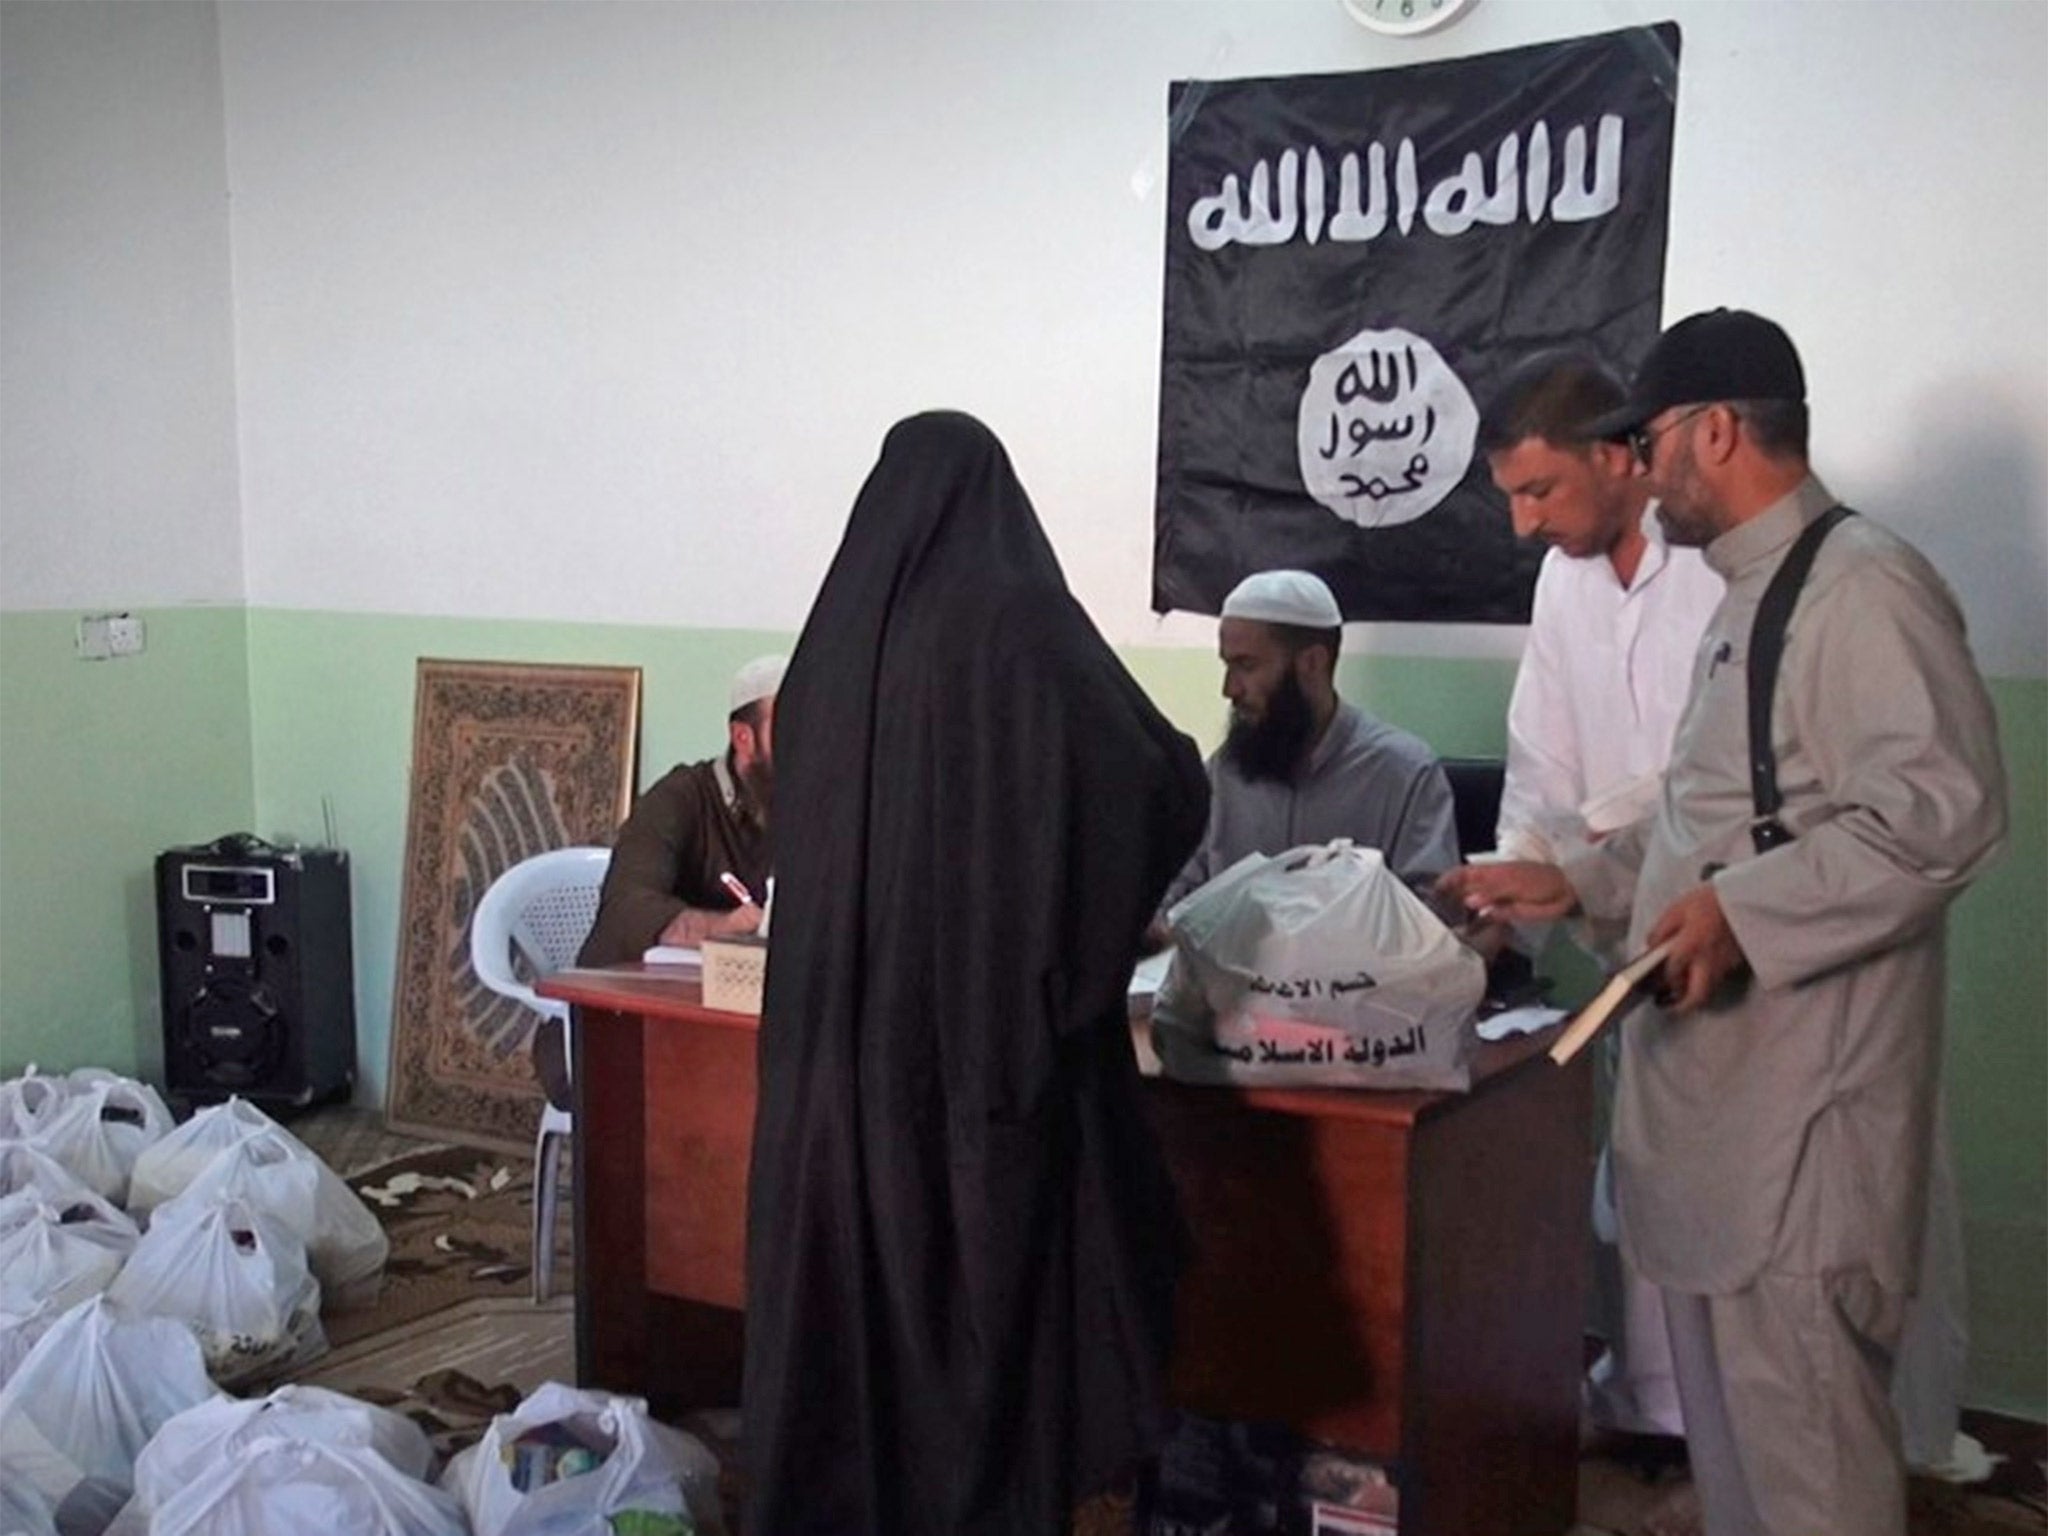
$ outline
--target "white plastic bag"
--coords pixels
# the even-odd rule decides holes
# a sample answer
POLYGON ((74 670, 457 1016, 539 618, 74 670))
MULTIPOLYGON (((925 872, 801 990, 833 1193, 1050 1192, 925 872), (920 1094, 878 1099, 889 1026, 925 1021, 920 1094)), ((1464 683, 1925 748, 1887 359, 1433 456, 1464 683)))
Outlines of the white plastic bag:
POLYGON ((55 1507, 91 1478, 125 1488, 131 1486, 134 1460, 157 1430, 174 1415, 213 1395, 196 1339, 186 1326, 167 1319, 138 1317, 97 1296, 64 1313, 50 1326, 0 1391, 0 1483, 30 1485, 55 1507))
POLYGON ((609 1536, 613 1517, 637 1511, 649 1516, 680 1517, 699 1536, 715 1536, 723 1530, 717 1492, 717 1462, 699 1441, 650 1418, 643 1399, 581 1390, 550 1381, 536 1390, 511 1414, 497 1416, 481 1441, 455 1457, 441 1476, 441 1486, 457 1495, 478 1536, 609 1536), (520 1492, 508 1462, 523 1434, 555 1425, 571 1426, 580 1436, 612 1447, 594 1469, 520 1492))
POLYGON ((290 1135, 258 1107, 235 1096, 225 1102, 200 1108, 189 1118, 144 1150, 134 1166, 127 1204, 130 1213, 142 1219, 158 1205, 180 1194, 218 1153, 258 1130, 272 1129, 290 1135))
POLYGON ((108 1293, 110 1299, 138 1313, 179 1319, 196 1332, 209 1373, 227 1387, 313 1359, 328 1348, 319 1319, 319 1288, 306 1265, 303 1242, 286 1227, 241 1199, 207 1203, 181 1200, 162 1206, 108 1293))
POLYGON ((0 1141, 0 1196, 31 1189, 61 1208, 91 1197, 95 1194, 87 1185, 40 1148, 26 1141, 0 1141))
POLYGON ((459 1505, 451 1495, 405 1475, 372 1450, 264 1434, 227 1451, 155 1508, 148 1527, 150 1536, 468 1536, 459 1505))
POLYGON ((376 1299, 389 1249, 388 1240, 379 1221, 331 1168, 294 1136, 274 1125, 251 1131, 217 1153, 171 1203, 241 1198, 288 1226, 306 1245, 308 1260, 328 1306, 338 1311, 368 1305, 376 1299))
POLYGON ((1154 1006, 1155 1040, 1168 1075, 1198 1083, 1451 1089, 1469 1088, 1475 1014, 1485 988, 1485 965, 1386 866, 1380 853, 1341 841, 1295 849, 1278 857, 1248 856, 1187 897, 1167 914, 1177 953, 1154 1006))
POLYGON ((105 1536, 147 1536, 154 1513, 213 1466, 242 1447, 266 1438, 317 1444, 341 1451, 375 1453, 406 1478, 423 1479, 432 1466, 433 1450, 424 1432, 408 1418, 343 1394, 312 1386, 286 1385, 261 1398, 243 1399, 219 1395, 178 1415, 162 1427, 137 1459, 134 1471, 134 1498, 105 1536))
POLYGON ((28 1314, 45 1307, 60 1312, 107 1288, 140 1239, 135 1224, 109 1202, 91 1194, 60 1208, 32 1189, 0 1198, 0 1313, 28 1314))
POLYGON ((0 1477, 0 1536, 56 1536, 53 1506, 39 1491, 29 1484, 6 1477, 0 1477))
MULTIPOLYGON (((58 1314, 46 1306, 27 1312, 0 1311, 0 1388, 4 1388, 34 1346, 54 1322, 58 1314)), ((5 1530, 0 1530, 0 1536, 6 1536, 5 1530)))
POLYGON ((131 1173, 140 1154, 172 1129, 173 1119, 158 1093, 147 1084, 91 1068, 70 1078, 66 1100, 51 1114, 33 1139, 37 1145, 100 1194, 120 1205, 127 1203, 131 1173))
POLYGON ((35 1063, 29 1063, 21 1077, 0 1081, 0 1138, 32 1140, 69 1097, 69 1081, 65 1077, 40 1074, 35 1063))

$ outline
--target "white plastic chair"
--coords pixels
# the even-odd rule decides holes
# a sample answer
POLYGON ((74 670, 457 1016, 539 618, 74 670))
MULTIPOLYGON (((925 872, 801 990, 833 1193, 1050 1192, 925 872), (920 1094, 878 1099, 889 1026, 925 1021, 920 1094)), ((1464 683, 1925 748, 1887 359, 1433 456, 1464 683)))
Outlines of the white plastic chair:
MULTIPOLYGON (((514 972, 514 951, 523 956, 535 980, 571 965, 594 923, 611 852, 606 848, 576 847, 543 852, 510 867, 495 880, 478 903, 471 922, 470 948, 473 971, 484 986, 562 1024, 565 1059, 573 1073, 573 1041, 570 1009, 564 1004, 541 997, 514 972)), ((535 1191, 533 1245, 533 1292, 536 1303, 549 1298, 555 1237, 561 1141, 573 1132, 573 1094, 562 1104, 551 1094, 542 1114, 535 1147, 535 1191)))

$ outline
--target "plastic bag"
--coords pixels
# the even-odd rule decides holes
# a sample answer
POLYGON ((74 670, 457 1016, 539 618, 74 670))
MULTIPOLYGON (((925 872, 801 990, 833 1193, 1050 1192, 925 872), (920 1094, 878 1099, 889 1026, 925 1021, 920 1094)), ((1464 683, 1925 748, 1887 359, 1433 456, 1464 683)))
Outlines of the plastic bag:
POLYGON ((109 1202, 89 1193, 66 1206, 57 1206, 32 1189, 0 1198, 0 1313, 28 1314, 45 1307, 60 1312, 107 1288, 140 1239, 135 1224, 109 1202))
POLYGON ((0 1477, 0 1536, 56 1536, 53 1505, 38 1490, 25 1482, 8 1477, 0 1477))
POLYGON ((1155 1039, 1168 1076, 1199 1083, 1451 1089, 1469 1088, 1475 1013, 1485 989, 1485 965, 1385 865, 1380 853, 1341 841, 1295 849, 1278 857, 1248 856, 1178 903, 1167 916, 1178 948, 1154 1007, 1155 1039))
POLYGON ((170 1319, 138 1317, 100 1296, 77 1305, 52 1323, 0 1391, 0 1484, 31 1486, 55 1507, 74 1494, 82 1482, 96 1478, 123 1489, 131 1486, 135 1459, 159 1428, 178 1413, 213 1395, 196 1339, 187 1327, 170 1319))
MULTIPOLYGON (((47 1306, 30 1311, 16 1312, 0 1309, 0 1388, 4 1388, 34 1346, 54 1322, 58 1314, 47 1306)), ((6 1536, 5 1530, 0 1530, 0 1536, 6 1536)))
POLYGON ((390 1248, 381 1224, 341 1178, 298 1139, 274 1125, 252 1131, 218 1152, 171 1203, 241 1198, 285 1224, 305 1242, 308 1260, 329 1307, 341 1311, 375 1302, 390 1248))
POLYGON ((285 1226, 241 1199, 211 1203, 179 1200, 161 1207, 107 1295, 136 1313, 180 1319, 195 1330, 208 1371, 226 1387, 314 1359, 328 1347, 319 1319, 320 1288, 307 1267, 303 1242, 285 1226))
POLYGON ((42 1075, 34 1063, 30 1063, 21 1077, 0 1081, 0 1138, 32 1140, 69 1097, 70 1085, 67 1077, 42 1075))
POLYGON ((219 1153, 256 1131, 269 1129, 290 1136, 261 1109, 235 1096, 222 1103, 203 1107, 150 1146, 136 1159, 126 1208, 140 1219, 184 1190, 219 1153))
POLYGON ((30 1189, 60 1208, 94 1197, 94 1191, 39 1147, 23 1141, 0 1141, 0 1197, 30 1189))
POLYGON ((149 1085, 93 1068, 70 1078, 66 1100, 46 1120, 33 1142, 100 1194, 119 1204, 127 1204, 131 1173, 141 1152, 170 1132, 174 1121, 159 1095, 149 1085))
POLYGON ((722 1533, 715 1460, 697 1439, 650 1419, 643 1399, 585 1391, 550 1381, 539 1388, 511 1414, 498 1416, 479 1443, 455 1456, 439 1483, 458 1497, 478 1536, 609 1536, 618 1518, 637 1513, 641 1530, 683 1536, 722 1533), (529 1462, 522 1448, 545 1443, 558 1428, 569 1439, 599 1448, 594 1468, 546 1479, 540 1474, 524 1492, 517 1484, 529 1462))
POLYGON ((451 1495, 405 1475, 367 1447, 341 1447, 278 1435, 263 1435, 228 1450, 155 1508, 147 1527, 151 1536, 348 1536, 372 1531, 378 1536, 468 1536, 459 1504, 451 1495))
POLYGON ((146 1536, 154 1513, 223 1458, 258 1440, 269 1438, 322 1445, 345 1452, 373 1452, 406 1478, 423 1479, 431 1468, 434 1452, 424 1432, 408 1418, 343 1394, 312 1386, 286 1385, 261 1398, 243 1399, 219 1395, 176 1416, 162 1427, 137 1459, 134 1471, 134 1498, 105 1536, 146 1536))

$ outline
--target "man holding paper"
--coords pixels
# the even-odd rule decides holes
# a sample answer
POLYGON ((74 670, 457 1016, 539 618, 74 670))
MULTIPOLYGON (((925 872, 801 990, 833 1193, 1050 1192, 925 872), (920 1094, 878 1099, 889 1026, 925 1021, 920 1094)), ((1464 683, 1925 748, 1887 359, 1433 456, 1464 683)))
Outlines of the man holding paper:
POLYGON ((1669 546, 1650 515, 1648 487, 1626 443, 1586 437, 1587 422, 1622 405, 1623 383, 1589 354, 1551 350, 1531 358, 1509 374, 1482 418, 1479 439, 1517 535, 1549 545, 1537 582, 1529 632, 1509 706, 1507 763, 1495 843, 1504 856, 1546 860, 1571 846, 1642 819, 1652 811, 1688 688, 1694 652, 1725 587, 1696 550, 1669 546))
POLYGON ((1920 1257, 1939 1087, 1945 909, 2002 844, 2005 790, 1993 715, 1951 594, 1923 556, 1866 518, 1850 516, 1824 531, 1790 616, 1762 754, 1749 750, 1749 665, 1756 612, 1796 542, 1837 504, 1807 467, 1804 371, 1785 332, 1757 315, 1719 310, 1680 321, 1651 348, 1626 406, 1588 429, 1633 442, 1670 543, 1700 547, 1729 588, 1707 629, 1655 817, 1548 864, 1510 863, 1459 870, 1446 883, 1472 910, 1512 920, 1627 915, 1631 951, 1671 944, 1662 977, 1672 1000, 1625 1021, 1613 1146, 1623 1245, 1638 1270, 1663 1289, 1691 1455, 1709 1536, 1904 1536, 1905 1502, 1898 1424, 1886 1396, 1892 1361, 1920 1257), (1760 754, 1775 759, 1775 792, 1751 771, 1760 754))
POLYGON ((577 959, 581 966, 601 966, 636 960, 654 944, 695 947, 709 936, 757 931, 770 867, 768 832, 773 778, 774 705, 788 658, 764 655, 741 667, 731 682, 727 752, 716 758, 674 768, 641 796, 617 836, 594 927, 577 959))
MULTIPOLYGON (((1693 656, 1725 586, 1696 550, 1668 546, 1650 515, 1648 487, 1627 444, 1588 436, 1587 423, 1625 403, 1626 387, 1598 358, 1555 349, 1535 355, 1510 372, 1481 416, 1480 443, 1517 535, 1548 544, 1508 713, 1508 750, 1495 842, 1504 857, 1553 862, 1566 851, 1647 817, 1654 808, 1688 690, 1693 656)), ((1595 1135, 1601 1158, 1594 1205, 1596 1321, 1608 1349, 1587 1375, 1590 1418, 1603 1429, 1683 1437, 1684 1430, 1659 1290, 1633 1271, 1618 1251, 1604 1095, 1595 1135)), ((1620 925, 1584 925, 1574 934, 1581 944, 1610 962, 1623 937, 1620 925)), ((1611 1086, 1612 1053, 1601 1054, 1602 1083, 1611 1086)))

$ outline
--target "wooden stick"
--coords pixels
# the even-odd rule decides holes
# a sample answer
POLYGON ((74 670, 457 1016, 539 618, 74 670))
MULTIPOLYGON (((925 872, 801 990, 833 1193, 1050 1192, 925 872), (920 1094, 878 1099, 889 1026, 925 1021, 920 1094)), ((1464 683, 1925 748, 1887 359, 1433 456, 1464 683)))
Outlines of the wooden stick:
POLYGON ((1668 940, 1636 958, 1614 974, 1603 988, 1566 1026, 1548 1053, 1555 1063, 1565 1065, 1594 1037, 1637 989, 1661 967, 1670 954, 1673 941, 1668 940))

